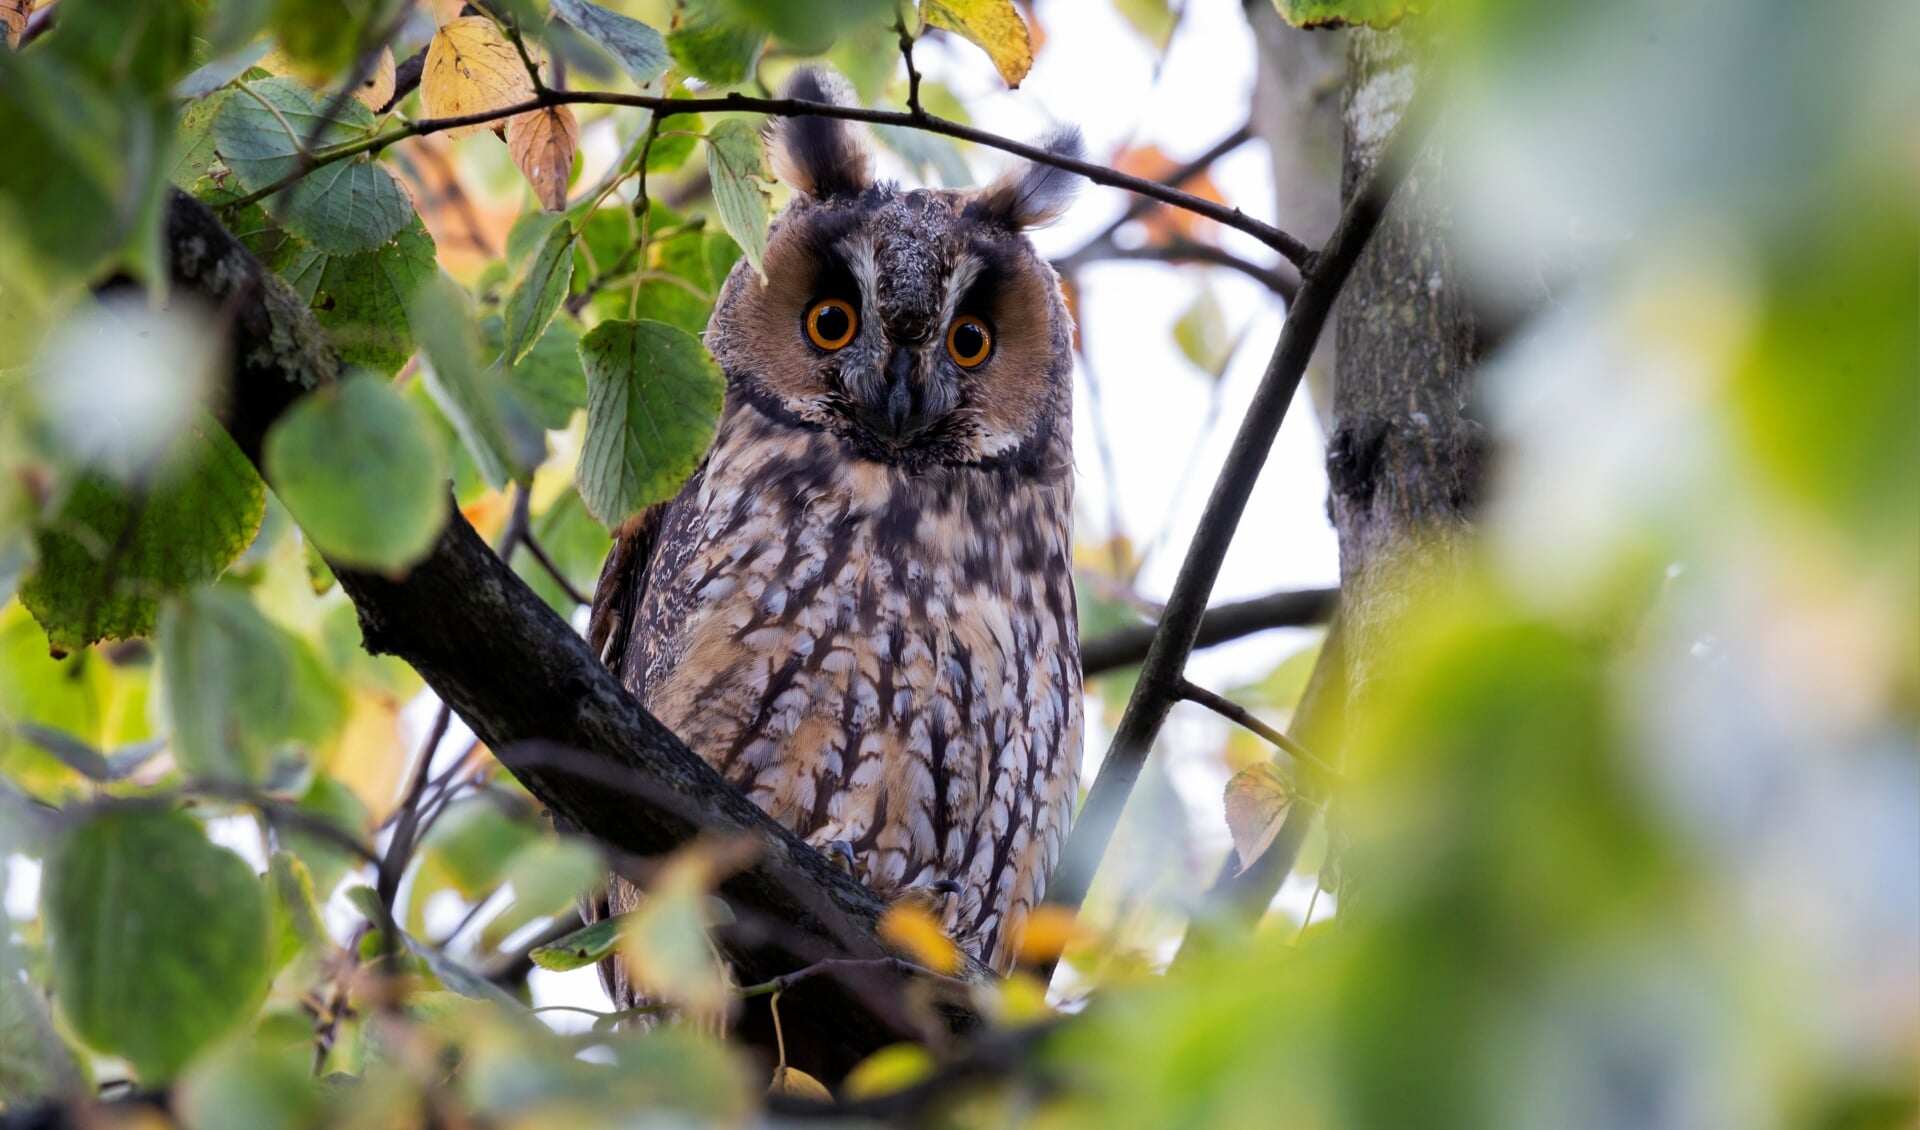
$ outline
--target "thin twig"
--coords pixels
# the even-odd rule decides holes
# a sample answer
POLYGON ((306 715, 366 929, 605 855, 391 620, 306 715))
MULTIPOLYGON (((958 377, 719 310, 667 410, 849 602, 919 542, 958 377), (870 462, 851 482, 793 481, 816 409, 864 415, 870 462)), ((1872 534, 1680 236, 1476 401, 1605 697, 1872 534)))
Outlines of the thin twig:
POLYGON ((1181 697, 1185 665, 1197 638, 1211 591, 1257 479, 1301 381, 1319 335, 1347 279, 1426 138, 1432 101, 1416 95, 1382 158, 1346 208, 1334 233, 1306 270, 1306 280, 1290 310, 1269 367, 1250 405, 1204 510, 1106 758, 1079 815, 1047 893, 1047 903, 1077 910, 1116 828, 1128 796, 1172 704, 1181 697))
POLYGON ((383 907, 391 912, 401 877, 412 854, 418 828, 419 806, 425 787, 428 769, 434 754, 450 726, 452 709, 443 702, 436 713, 435 720, 417 755, 411 781, 384 858, 380 860, 376 889, 383 907))
MULTIPOLYGON (((1323 624, 1330 617, 1338 597, 1338 589, 1326 588, 1278 592, 1248 600, 1217 605, 1206 610, 1193 646, 1196 651, 1271 629, 1323 624)), ((1121 629, 1081 642, 1082 674, 1091 676, 1134 665, 1145 659, 1159 625, 1143 624, 1121 629)))
POLYGON ((1332 784, 1339 784, 1342 779, 1339 772, 1301 745, 1254 715, 1244 707, 1210 690, 1183 679, 1179 695, 1186 700, 1202 706, 1261 737, 1332 784))
POLYGON ((529 530, 521 535, 520 542, 569 598, 579 605, 591 604, 591 599, 582 593, 567 577, 529 530))
POLYGON ((1233 208, 1092 162, 1064 156, 980 129, 925 113, 877 110, 797 99, 751 97, 735 93, 702 98, 675 99, 662 96, 589 91, 559 91, 547 89, 527 101, 463 115, 419 120, 330 150, 316 158, 310 168, 299 170, 233 202, 238 208, 280 192, 315 168, 364 153, 376 153, 404 139, 471 125, 485 124, 556 105, 585 104, 646 108, 662 118, 697 113, 750 113, 781 117, 812 116, 912 128, 965 140, 1085 177, 1094 183, 1125 190, 1208 218, 1252 236, 1304 269, 1312 250, 1295 237, 1233 208))
POLYGON ((1169 263, 1196 263, 1227 268, 1251 278, 1290 304, 1298 293, 1299 281, 1275 268, 1266 267, 1242 258, 1222 248, 1188 239, 1175 238, 1166 241, 1133 248, 1121 247, 1110 240, 1095 240, 1053 264, 1056 270, 1064 274, 1075 271, 1091 263, 1110 261, 1143 261, 1169 263))
POLYGON ((913 54, 915 37, 908 28, 903 14, 897 12, 894 28, 897 34, 899 46, 907 71, 909 82, 907 105, 910 113, 916 117, 925 116, 920 100, 921 77, 914 60, 913 54))

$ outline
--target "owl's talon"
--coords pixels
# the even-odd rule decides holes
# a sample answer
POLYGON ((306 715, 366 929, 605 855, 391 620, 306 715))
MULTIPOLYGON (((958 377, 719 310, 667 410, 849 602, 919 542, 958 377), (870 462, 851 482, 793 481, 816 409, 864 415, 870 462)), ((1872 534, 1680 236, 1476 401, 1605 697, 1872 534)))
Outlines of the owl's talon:
POLYGON ((830 842, 822 849, 829 861, 848 875, 858 878, 856 855, 850 842, 844 839, 837 839, 830 842))
POLYGON ((962 886, 957 880, 949 879, 942 879, 926 885, 927 890, 947 895, 958 895, 962 890, 962 886))

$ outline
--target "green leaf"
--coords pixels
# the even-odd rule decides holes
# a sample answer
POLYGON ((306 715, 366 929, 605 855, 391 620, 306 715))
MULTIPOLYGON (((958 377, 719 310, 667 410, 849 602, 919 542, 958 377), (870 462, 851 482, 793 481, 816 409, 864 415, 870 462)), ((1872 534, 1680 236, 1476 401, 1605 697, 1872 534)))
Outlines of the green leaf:
MULTIPOLYGON (((586 407, 586 379, 577 352, 579 331, 570 319, 555 319, 523 359, 511 367, 509 374, 510 384, 519 401, 543 429, 555 430, 567 428, 575 410, 586 407)), ((504 349, 504 321, 497 315, 490 315, 481 324, 483 350, 490 355, 504 349)))
MULTIPOLYGON (((311 1034, 304 1045, 287 1046, 258 1028, 249 1040, 229 1042, 195 1064, 175 1089, 172 1105, 180 1117, 180 1124, 198 1130, 289 1130, 328 1125, 321 1112, 323 1089, 312 1076, 311 1034)), ((270 1019, 286 1014, 270 1014, 270 1019)))
POLYGON ((526 483, 545 456, 544 433, 515 398, 502 365, 480 366, 474 323, 463 291, 445 278, 423 288, 414 308, 413 322, 419 329, 428 363, 424 382, 436 405, 452 424, 489 485, 498 489, 510 481, 526 483))
POLYGON ((573 243, 576 233, 571 224, 563 223, 555 226, 548 232, 530 261, 524 275, 507 300, 505 311, 505 349, 503 355, 508 365, 518 364, 531 350, 555 315, 568 292, 574 266, 573 243))
POLYGON ((130 249, 135 266, 149 270, 158 248, 158 222, 167 188, 165 156, 175 120, 167 105, 110 96, 48 51, 17 52, 0 50, 0 181, 0 220, 34 252, 38 265, 59 279, 78 282, 91 279, 114 253, 130 249))
MULTIPOLYGON (((315 775, 305 794, 298 800, 297 809, 308 817, 331 824, 350 836, 360 836, 366 831, 370 818, 365 806, 348 786, 333 776, 324 773, 315 775)), ((349 868, 361 862, 355 855, 321 835, 295 827, 287 827, 281 841, 300 858, 310 872, 316 896, 324 900, 337 887, 349 868)))
POLYGON ((38 535, 39 564, 21 589, 20 598, 46 630, 52 647, 69 651, 99 640, 146 636, 154 632, 159 597, 214 578, 243 552, 259 528, 265 505, 265 489, 255 471, 224 430, 212 423, 185 431, 142 487, 123 487, 98 474, 83 474, 56 516, 38 535))
POLYGON ((1173 332, 1176 343, 1188 360, 1217 382, 1221 378, 1238 344, 1239 337, 1231 333, 1226 324, 1225 316, 1211 287, 1203 286, 1192 305, 1176 321, 1173 332))
POLYGON ((410 950, 424 962, 444 987, 463 997, 489 1002, 515 1013, 523 1013, 526 1007, 502 990, 435 947, 425 945, 410 935, 403 935, 410 950))
POLYGON ((266 992, 268 976, 268 912, 261 885, 240 857, 210 843, 197 823, 177 812, 146 806, 102 810, 66 833, 48 861, 41 907, 52 936, 53 983, 56 1000, 74 1031, 94 1049, 128 1058, 146 1085, 158 1084, 179 1071, 200 1050, 250 1016, 266 992))
POLYGON ((725 377, 699 340, 684 330, 658 322, 643 320, 635 322, 609 321, 598 326, 581 341, 580 352, 587 375, 589 395, 587 437, 575 472, 582 499, 595 518, 611 529, 646 506, 671 498, 699 463, 714 436, 725 390, 725 377))
POLYGON ((269 755, 284 741, 319 744, 341 724, 347 707, 343 691, 302 642, 267 620, 242 593, 209 586, 168 605, 162 617, 159 644, 169 714, 174 724, 173 754, 187 773, 214 780, 256 782, 264 778, 269 755))
POLYGON ((219 112, 228 100, 239 95, 234 90, 222 89, 188 105, 180 116, 176 146, 177 152, 169 178, 178 187, 189 189, 202 177, 211 175, 219 161, 213 133, 213 124, 219 112))
POLYGON ((73 1095, 84 1087, 82 1074, 73 1054, 54 1028, 42 988, 21 975, 17 953, 9 939, 0 938, 0 1109, 23 1110, 32 1105, 32 1100, 73 1095))
POLYGON ((767 38, 764 31, 732 18, 716 0, 690 0, 680 11, 680 24, 665 36, 666 47, 675 61, 692 76, 713 85, 725 86, 743 83, 751 73, 767 38))
POLYGON ((108 783, 124 779, 163 750, 166 744, 164 739, 154 739, 125 746, 109 754, 62 730, 29 722, 16 722, 14 728, 16 733, 89 779, 97 782, 108 783))
POLYGON ((422 848, 423 859, 445 877, 449 887, 467 901, 477 901, 492 893, 501 883, 508 860, 538 837, 531 828, 508 817, 495 802, 485 798, 473 798, 451 805, 443 818, 436 822, 422 848))
POLYGON ((764 263, 770 207, 767 185, 772 182, 759 132, 746 120, 734 118, 719 123, 709 134, 709 164, 715 201, 723 227, 741 248, 763 283, 766 278, 764 263))
POLYGON ((559 18, 605 49, 615 57, 636 85, 644 87, 665 72, 670 61, 665 42, 659 32, 647 25, 584 0, 551 0, 551 8, 559 18))
POLYGON ((384 7, 376 0, 271 0, 272 12, 270 29, 275 40, 288 58, 300 64, 303 73, 311 72, 314 76, 339 74, 353 64, 364 40, 373 30, 368 24, 384 7))
POLYGON ((615 915, 592 923, 550 944, 534 948, 528 956, 540 968, 558 972, 565 972, 593 965, 612 954, 618 946, 623 930, 631 923, 633 915, 615 915))
POLYGON ((424 287, 438 276, 437 249, 424 223, 417 215, 390 240, 372 251, 346 256, 330 254, 309 243, 269 227, 245 240, 309 305, 326 332, 328 340, 345 363, 389 377, 399 371, 414 352, 417 336, 411 317, 412 307, 424 287))
MULTIPOLYGON (((290 79, 277 76, 246 84, 220 108, 213 125, 216 151, 249 191, 258 191, 297 171, 303 163, 299 148, 317 132, 319 149, 365 136, 375 126, 371 111, 354 99, 346 100, 332 121, 323 116, 332 103, 290 79)), ((414 215, 408 192, 383 168, 363 155, 319 167, 270 199, 268 211, 285 229, 329 253, 343 254, 371 251, 392 239, 414 215)))
POLYGON ((150 97, 164 94, 191 66, 196 26, 196 6, 188 0, 85 0, 62 11, 48 43, 52 50, 89 73, 106 87, 128 87, 150 97))
POLYGON ((1290 23, 1299 28, 1332 28, 1363 24, 1378 28, 1390 27, 1407 15, 1425 11, 1428 4, 1414 0, 1274 0, 1276 9, 1290 23))
POLYGON ((447 518, 447 458, 437 435, 419 410, 379 378, 356 374, 299 399, 269 430, 264 445, 264 463, 276 491, 302 529, 331 560, 353 567, 394 573, 405 569, 429 552, 447 518))
POLYGON ((302 951, 318 956, 332 952, 334 945, 322 922, 316 901, 312 875, 303 861, 285 850, 274 852, 269 862, 268 879, 272 885, 271 916, 274 934, 272 967, 280 970, 302 951))
POLYGON ((502 878, 512 889, 513 901, 481 928, 479 941, 482 949, 493 950, 517 931, 537 919, 558 915, 577 905, 580 898, 605 878, 606 865, 598 853, 581 840, 542 835, 525 846, 508 861, 502 878))

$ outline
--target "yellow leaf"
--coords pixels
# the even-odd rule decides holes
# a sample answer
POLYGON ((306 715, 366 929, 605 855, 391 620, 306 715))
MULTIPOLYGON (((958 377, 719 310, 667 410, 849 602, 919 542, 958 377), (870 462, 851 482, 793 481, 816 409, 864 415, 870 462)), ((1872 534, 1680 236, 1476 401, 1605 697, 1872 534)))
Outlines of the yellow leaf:
POLYGON ((916 1044, 900 1043, 882 1047, 853 1067, 844 1080, 843 1089, 848 1100, 857 1101, 895 1093, 924 1080, 934 1072, 935 1062, 928 1050, 916 1044))
POLYGON ((923 0, 921 11, 925 24, 953 32, 983 48, 1010 87, 1017 87, 1030 70, 1033 62, 1032 40, 1027 23, 1011 0, 923 0))
POLYGON ((958 970, 960 963, 959 951, 937 921, 923 909, 908 904, 897 904, 890 907, 881 918, 877 932, 882 940, 907 954, 920 965, 937 973, 949 976, 958 970))
POLYGON ((829 1103, 833 1101, 830 1091, 814 1077, 797 1068, 782 1066, 775 1070, 769 1093, 782 1094, 814 1101, 829 1103))
POLYGON ((569 106, 559 105, 517 115, 508 120, 506 140, 512 159, 528 181, 543 206, 550 211, 563 211, 566 206, 568 184, 578 143, 578 124, 569 106))
POLYGON ((719 1017, 731 999, 730 983, 708 939, 707 930, 713 925, 710 894, 717 877, 714 861, 702 846, 696 845, 676 853, 658 872, 621 936, 619 952, 630 979, 650 997, 676 1004, 697 1014, 719 1017))
POLYGON ((385 694, 358 692, 352 695, 349 716, 334 742, 321 758, 323 769, 349 788, 368 810, 373 821, 382 822, 396 806, 401 778, 411 754, 401 736, 398 705, 385 694))
POLYGON ((1025 964, 1038 964, 1055 961, 1078 936, 1074 911, 1054 905, 1043 904, 1034 908, 1022 923, 1015 924, 1018 959, 1025 964))
POLYGON ((375 67, 355 92, 355 97, 371 110, 379 112, 392 100, 396 87, 397 67, 391 48, 383 47, 375 67))
MULTIPOLYGON (((486 112, 528 101, 536 95, 531 78, 516 48, 501 35, 490 18, 482 16, 467 16, 450 20, 437 31, 428 48, 420 89, 425 114, 432 119, 486 112)), ((487 127, 483 124, 473 124, 444 131, 449 138, 461 138, 487 127)))
POLYGON ((6 30, 5 41, 7 45, 17 45, 27 26, 32 11, 35 5, 34 0, 0 0, 0 24, 4 25, 6 30))
POLYGON ((1269 847, 1281 827, 1294 795, 1292 783, 1273 762, 1261 762, 1239 772, 1228 783, 1224 797, 1226 818, 1243 873, 1269 847))

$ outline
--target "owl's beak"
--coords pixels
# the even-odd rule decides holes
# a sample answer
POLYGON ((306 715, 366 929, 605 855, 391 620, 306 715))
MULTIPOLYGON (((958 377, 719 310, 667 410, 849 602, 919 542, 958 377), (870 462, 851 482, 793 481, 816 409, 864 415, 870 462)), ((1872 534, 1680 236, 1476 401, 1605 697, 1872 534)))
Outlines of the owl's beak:
POLYGON ((885 366, 885 380, 880 403, 872 406, 868 414, 868 424, 888 439, 903 440, 923 429, 926 423, 918 408, 914 388, 919 366, 914 352, 896 344, 892 349, 885 366))

